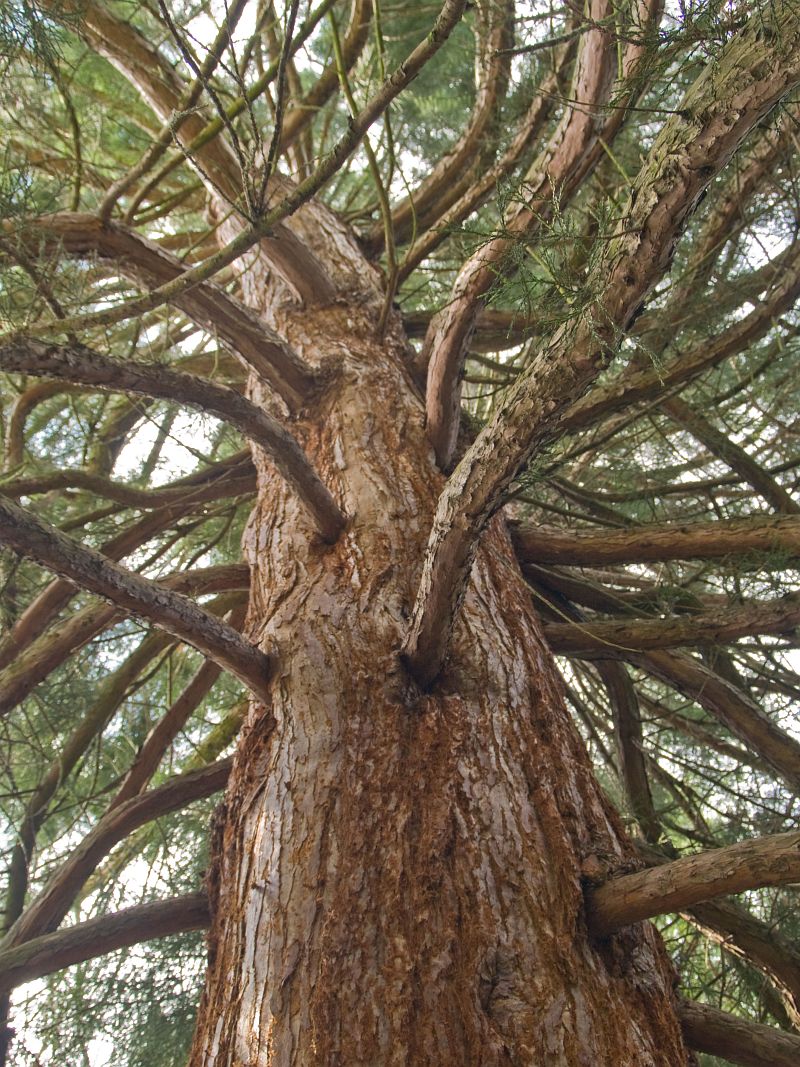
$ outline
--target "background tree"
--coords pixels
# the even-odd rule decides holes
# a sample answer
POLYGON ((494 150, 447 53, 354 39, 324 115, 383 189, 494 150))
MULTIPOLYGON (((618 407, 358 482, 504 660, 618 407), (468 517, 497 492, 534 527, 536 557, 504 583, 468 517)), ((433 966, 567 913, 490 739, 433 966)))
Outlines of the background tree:
POLYGON ((798 105, 800 14, 792 0, 732 3, 459 1, 185 4, 5 0, 2 8, 4 152, 0 265, 3 470, 0 492, 4 637, 0 643, 5 886, 0 1061, 94 1063, 113 1039, 115 1063, 268 1063, 686 1063, 691 1053, 748 1064, 800 1062, 799 835, 795 829, 800 753, 795 723, 800 507, 797 502, 798 105))

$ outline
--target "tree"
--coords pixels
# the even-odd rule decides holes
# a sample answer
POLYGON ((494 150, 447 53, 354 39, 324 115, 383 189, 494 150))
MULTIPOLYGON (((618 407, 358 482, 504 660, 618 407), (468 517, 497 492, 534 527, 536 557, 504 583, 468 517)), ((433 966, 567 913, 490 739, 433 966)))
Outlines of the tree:
MULTIPOLYGON (((127 1063, 177 1063, 187 1047, 202 950, 190 932, 207 927, 207 966, 189 1064, 684 1064, 694 1049, 746 1064, 799 1061, 800 967, 792 885, 800 880, 796 811, 800 747, 792 728, 800 509, 794 497, 798 257, 796 156, 800 13, 792 0, 665 7, 657 0, 558 7, 498 0, 391 6, 367 0, 210 5, 11 0, 3 11, 8 137, 2 193, 4 471, 0 492, 6 631, 1 647, 7 879, 0 965, 4 1063, 14 1037, 13 987, 78 964, 80 981, 48 978, 40 1012, 40 1047, 88 1059, 87 1034, 112 1027, 127 1063), (107 1022, 86 1022, 87 999, 107 1022)), ((16 1038, 20 1062, 38 1062, 26 1032, 16 1038)))

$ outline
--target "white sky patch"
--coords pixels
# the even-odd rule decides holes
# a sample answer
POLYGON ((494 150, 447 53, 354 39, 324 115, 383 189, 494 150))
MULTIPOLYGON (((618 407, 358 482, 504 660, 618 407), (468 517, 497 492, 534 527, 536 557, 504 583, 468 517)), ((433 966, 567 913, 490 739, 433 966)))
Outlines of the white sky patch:
MULTIPOLYGON (((176 417, 160 455, 158 464, 150 480, 153 486, 163 485, 193 471, 197 465, 198 455, 209 455, 219 423, 211 417, 188 411, 179 413, 176 417)), ((131 479, 137 476, 156 440, 159 430, 159 419, 147 419, 122 449, 114 469, 114 477, 120 479, 131 479)))

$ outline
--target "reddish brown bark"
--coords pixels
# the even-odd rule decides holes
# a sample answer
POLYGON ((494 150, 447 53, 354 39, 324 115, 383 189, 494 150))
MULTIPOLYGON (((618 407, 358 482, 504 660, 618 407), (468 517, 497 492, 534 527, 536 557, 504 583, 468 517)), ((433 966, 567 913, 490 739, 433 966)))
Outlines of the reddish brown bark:
MULTIPOLYGON (((227 1064, 399 1064, 624 1063, 676 1065, 686 1060, 672 1006, 672 976, 654 931, 639 928, 619 951, 594 949, 582 921, 581 871, 584 859, 597 851, 623 857, 624 838, 596 783, 564 704, 556 673, 501 520, 491 525, 475 566, 447 669, 431 692, 423 695, 405 671, 399 652, 441 483, 425 434, 423 406, 404 364, 407 345, 394 320, 383 343, 374 335, 383 300, 370 269, 335 221, 330 219, 329 246, 314 248, 333 276, 360 287, 350 306, 301 313, 272 302, 268 315, 294 349, 314 366, 328 354, 329 387, 297 429, 301 444, 353 521, 334 546, 322 546, 308 538, 308 521, 267 461, 258 456, 259 500, 245 539, 253 569, 249 636, 280 663, 272 690, 275 733, 259 708, 251 711, 238 746, 211 883, 210 966, 191 1061, 193 1067, 227 1064)), ((248 300, 270 300, 271 280, 252 266, 242 280, 248 300)), ((266 394, 254 383, 253 402, 266 394)))

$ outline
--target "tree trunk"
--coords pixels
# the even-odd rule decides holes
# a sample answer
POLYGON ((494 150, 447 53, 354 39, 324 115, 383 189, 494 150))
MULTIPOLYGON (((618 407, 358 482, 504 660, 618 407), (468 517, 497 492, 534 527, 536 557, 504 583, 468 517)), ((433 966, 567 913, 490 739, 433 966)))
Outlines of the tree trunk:
MULTIPOLYGON (((624 835, 591 772, 501 518, 495 519, 484 535, 445 669, 428 694, 419 691, 399 660, 442 478, 425 435, 424 407, 406 368, 409 351, 395 316, 383 340, 375 334, 381 299, 374 275, 336 221, 314 204, 294 219, 349 299, 333 306, 299 311, 254 257, 241 279, 245 296, 310 364, 325 367, 326 387, 295 423, 296 436, 350 520, 344 533, 332 547, 317 537, 307 513, 264 454, 255 449, 260 493, 244 541, 253 570, 248 635, 276 661, 271 710, 254 704, 239 743, 209 875, 212 918, 209 970, 190 1065, 481 1065, 676 1065, 688 1062, 674 1011, 673 974, 655 930, 645 923, 594 946, 584 922, 583 877, 627 862, 624 835)), ((267 409, 278 402, 254 382, 250 398, 267 409)))

